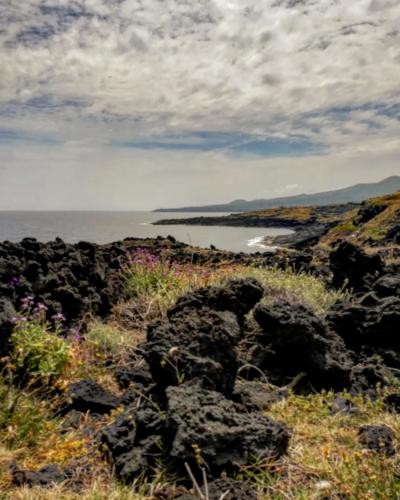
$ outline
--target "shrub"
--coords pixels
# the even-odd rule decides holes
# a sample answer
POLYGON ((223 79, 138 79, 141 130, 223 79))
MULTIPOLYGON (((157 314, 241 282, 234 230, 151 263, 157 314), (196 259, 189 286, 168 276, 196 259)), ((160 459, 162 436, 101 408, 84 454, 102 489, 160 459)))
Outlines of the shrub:
POLYGON ((32 312, 29 306, 23 305, 24 313, 14 319, 15 327, 11 339, 13 347, 12 356, 12 361, 18 373, 28 377, 36 382, 38 382, 48 385, 61 376, 70 359, 71 353, 71 348, 69 343, 60 336, 60 315, 56 323, 55 331, 51 333, 51 325, 46 319, 46 306, 39 304, 32 312))

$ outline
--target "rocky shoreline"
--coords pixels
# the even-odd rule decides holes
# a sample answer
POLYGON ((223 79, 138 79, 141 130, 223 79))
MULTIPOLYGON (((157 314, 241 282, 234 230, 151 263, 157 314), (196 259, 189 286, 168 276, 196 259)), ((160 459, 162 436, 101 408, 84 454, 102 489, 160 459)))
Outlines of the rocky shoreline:
POLYGON ((360 204, 349 203, 349 204, 320 207, 301 207, 300 214, 296 208, 276 209, 271 209, 259 212, 255 212, 241 213, 218 217, 214 216, 210 217, 205 216, 176 219, 163 219, 152 224, 157 225, 177 225, 181 224, 190 225, 213 226, 250 227, 291 229, 293 233, 288 235, 272 237, 266 237, 262 243, 267 246, 280 246, 296 248, 305 248, 315 243, 335 225, 336 219, 346 213, 361 207, 360 204))
MULTIPOLYGON (((400 264, 387 264, 377 255, 370 256, 360 248, 343 240, 329 253, 327 286, 351 288, 352 297, 335 304, 321 318, 306 307, 281 300, 269 303, 267 290, 254 278, 232 278, 222 286, 208 286, 190 292, 178 299, 165 316, 148 324, 145 340, 123 363, 109 370, 119 390, 114 393, 91 379, 78 380, 69 385, 61 412, 69 418, 76 414, 107 415, 119 409, 115 420, 100 425, 96 432, 99 449, 105 450, 112 468, 120 482, 131 484, 143 475, 151 479, 158 463, 168 463, 168 477, 187 477, 180 481, 181 492, 163 498, 195 499, 187 473, 197 485, 212 492, 208 498, 246 499, 257 498, 256 493, 248 484, 236 479, 237 473, 255 461, 274 462, 287 454, 293 431, 287 425, 268 416, 267 412, 273 402, 286 398, 289 390, 299 394, 308 394, 314 391, 347 391, 362 398, 377 398, 377 387, 389 389, 387 405, 399 409, 400 394, 392 383, 400 372, 400 345, 396 334, 400 329, 400 264)), ((44 305, 49 322, 58 314, 65 316, 65 328, 78 325, 83 336, 89 315, 106 319, 125 295, 123 272, 133 251, 148 247, 157 255, 172 255, 175 261, 201 263, 211 266, 226 262, 260 266, 283 265, 280 255, 248 255, 192 248, 174 240, 174 238, 154 240, 129 239, 108 245, 95 245, 84 241, 71 246, 58 239, 45 245, 29 238, 17 244, 6 242, 0 244, 0 357, 10 356, 10 338, 14 318, 27 296, 44 305)), ((14 464, 11 468, 12 484, 30 486, 68 482, 72 472, 50 464, 39 470, 28 470, 14 464)), ((360 443, 377 453, 396 454, 396 437, 391 429, 383 425, 360 427, 360 443)), ((286 254, 286 265, 310 264, 310 259, 305 253, 286 254)), ((332 411, 346 412, 354 410, 349 400, 338 398, 332 411)))

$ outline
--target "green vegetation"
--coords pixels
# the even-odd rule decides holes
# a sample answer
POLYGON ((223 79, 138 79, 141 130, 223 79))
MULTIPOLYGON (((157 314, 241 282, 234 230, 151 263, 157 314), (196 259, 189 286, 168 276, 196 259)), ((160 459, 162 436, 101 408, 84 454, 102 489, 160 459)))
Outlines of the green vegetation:
POLYGON ((85 335, 85 342, 92 345, 93 349, 99 354, 104 355, 116 355, 121 353, 121 350, 129 348, 134 343, 134 339, 132 337, 132 332, 124 330, 120 325, 109 322, 107 323, 103 323, 98 320, 94 320, 90 325, 86 334, 85 335))
MULTIPOLYGON (((93 321, 83 339, 64 340, 57 336, 57 322, 53 330, 43 319, 39 310, 35 314, 26 312, 17 320, 13 336, 14 354, 3 370, 0 386, 0 488, 3 499, 42 500, 64 499, 69 500, 135 500, 156 498, 157 493, 165 490, 164 468, 160 465, 159 476, 150 484, 142 481, 131 487, 122 486, 114 480, 109 466, 102 457, 95 437, 88 437, 87 427, 100 428, 117 416, 119 410, 97 420, 83 413, 77 425, 55 414, 66 386, 77 379, 90 378, 117 392, 110 366, 118 364, 126 352, 142 340, 147 322, 163 315, 178 296, 198 287, 211 284, 219 285, 234 277, 255 277, 266 289, 265 301, 287 300, 291 303, 300 303, 312 309, 317 315, 324 315, 329 306, 345 295, 342 291, 328 290, 320 279, 305 272, 296 272, 291 269, 248 267, 241 265, 224 265, 216 267, 177 264, 166 258, 157 258, 143 251, 135 255, 126 271, 127 285, 131 297, 127 303, 118 304, 109 323, 93 321), (80 462, 91 467, 83 480, 83 491, 75 492, 62 485, 49 489, 11 488, 7 465, 15 459, 20 465, 35 470, 51 462, 66 468, 80 462), (19 390, 11 383, 19 369, 40 379, 41 384, 19 390), (141 321, 130 326, 125 321, 123 312, 128 309, 135 311, 141 321)), ((283 499, 330 499, 368 500, 400 497, 400 483, 398 479, 399 461, 398 457, 385 457, 362 449, 357 436, 359 425, 385 423, 400 434, 400 420, 383 408, 383 393, 376 402, 351 397, 361 410, 355 415, 331 415, 329 408, 334 396, 331 392, 307 396, 289 395, 288 399, 274 404, 266 414, 276 419, 284 421, 292 428, 293 434, 288 455, 275 464, 261 463, 240 470, 238 477, 252 483, 260 493, 260 498, 283 499)))
POLYGON ((192 289, 207 285, 211 280, 211 272, 206 266, 197 266, 190 264, 179 264, 172 261, 167 257, 159 257, 151 253, 145 249, 138 249, 131 257, 130 262, 126 269, 127 290, 130 296, 140 302, 145 309, 154 314, 163 314, 176 300, 180 296, 192 289))
POLYGON ((336 301, 345 297, 345 292, 327 289, 321 279, 303 271, 296 272, 291 268, 281 269, 277 267, 254 267, 239 265, 233 265, 218 267, 214 269, 204 266, 195 266, 191 264, 178 264, 165 259, 160 259, 141 250, 139 257, 135 255, 131 264, 127 270, 127 286, 131 295, 141 300, 143 310, 155 310, 159 314, 164 314, 167 308, 171 306, 179 296, 199 287, 210 285, 221 285, 231 278, 253 277, 262 283, 266 291, 264 300, 269 301, 286 300, 293 303, 300 303, 312 309, 317 314, 321 315, 336 301))
POLYGON ((348 295, 340 290, 328 290, 320 279, 303 271, 295 271, 289 267, 283 270, 276 267, 268 268, 257 268, 241 267, 236 269, 235 277, 253 277, 260 281, 264 287, 266 292, 263 300, 266 302, 276 302, 282 300, 295 304, 300 304, 312 309, 316 315, 323 315, 329 307, 339 300, 344 298, 348 295))
POLYGON ((12 356, 12 362, 15 366, 15 370, 23 376, 26 375, 30 381, 39 382, 45 385, 48 385, 60 377, 65 369, 70 359, 71 353, 70 344, 60 336, 57 326, 55 332, 51 332, 49 323, 44 320, 44 306, 39 305, 36 310, 32 313, 28 310, 25 314, 15 318, 15 328, 11 339, 13 347, 12 356))

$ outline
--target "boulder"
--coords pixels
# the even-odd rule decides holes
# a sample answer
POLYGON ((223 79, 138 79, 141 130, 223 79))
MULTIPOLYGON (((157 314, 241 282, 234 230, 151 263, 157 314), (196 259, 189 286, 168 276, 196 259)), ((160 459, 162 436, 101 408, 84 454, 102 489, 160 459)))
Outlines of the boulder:
POLYGON ((368 449, 380 453, 390 456, 396 454, 395 443, 396 435, 392 429, 386 425, 366 425, 359 428, 359 439, 361 444, 368 449))
POLYGON ((341 304, 332 308, 327 316, 327 320, 331 327, 344 341, 347 347, 357 353, 365 356, 380 355, 382 359, 388 366, 400 368, 400 335, 396 334, 400 331, 400 298, 394 297, 371 301, 366 305, 364 296, 364 303, 357 303, 341 304))
POLYGON ((200 309, 206 306, 211 309, 217 311, 229 311, 235 314, 240 321, 263 297, 264 291, 262 285, 256 280, 252 278, 245 278, 243 279, 235 279, 231 280, 223 287, 219 287, 211 286, 199 289, 180 298, 170 310, 168 315, 171 317, 177 313, 188 307, 200 309))
POLYGON ((108 448, 116 473, 120 480, 126 483, 132 482, 139 474, 150 474, 157 460, 162 456, 163 444, 163 436, 164 422, 165 418, 162 412, 146 402, 141 409, 137 411, 135 407, 128 408, 124 413, 118 416, 114 423, 106 427, 102 432, 102 441, 108 448))
POLYGON ((71 401, 68 409, 84 412, 88 411, 93 413, 102 414, 108 413, 119 406, 119 399, 107 390, 105 389, 97 383, 91 380, 83 380, 78 382, 74 383, 69 386, 69 397, 71 401))
POLYGON ((198 465, 199 461, 203 462, 212 476, 218 476, 223 470, 232 472, 241 466, 250 464, 256 460, 270 460, 275 459, 287 452, 290 434, 284 423, 276 422, 260 413, 248 413, 231 401, 224 398, 220 393, 205 390, 195 385, 184 384, 177 387, 168 387, 167 392, 166 434, 169 448, 169 456, 182 464, 186 462, 194 468, 198 465))
POLYGON ((346 240, 339 243, 331 252, 329 256, 330 267, 333 274, 332 283, 334 287, 339 288, 346 286, 356 292, 359 292, 369 288, 372 282, 383 271, 383 263, 381 259, 378 255, 369 255, 359 247, 346 240))
POLYGON ((385 367, 382 361, 379 357, 371 357, 353 366, 350 375, 350 390, 352 394, 368 394, 375 399, 376 396, 376 390, 377 386, 384 387, 387 383, 387 375, 385 367))
POLYGON ((254 317, 263 331, 255 337, 256 348, 250 350, 250 363, 257 366, 268 374, 270 373, 281 383, 285 382, 288 377, 293 377, 304 371, 313 385, 317 387, 340 389, 348 385, 350 371, 353 363, 350 355, 341 338, 328 328, 326 324, 318 318, 309 310, 301 305, 294 305, 283 301, 272 305, 260 304, 254 309, 254 317))
POLYGON ((153 381, 149 366, 144 363, 139 364, 141 365, 125 366, 119 366, 114 372, 114 376, 121 390, 122 389, 126 389, 132 384, 139 384, 143 386, 148 386, 154 383, 153 381))
POLYGON ((18 487, 28 486, 31 487, 51 487, 68 479, 69 475, 66 471, 63 471, 56 466, 51 464, 43 467, 37 471, 20 469, 15 463, 11 465, 10 469, 12 484, 18 487))
POLYGON ((176 311, 169 320, 163 320, 149 326, 147 336, 147 342, 141 347, 144 351, 144 356, 150 368, 154 381, 164 388, 170 385, 177 385, 182 382, 192 380, 205 388, 217 390, 224 394, 228 395, 232 393, 238 366, 236 357, 235 346, 240 336, 240 328, 233 313, 224 311, 219 312, 205 308, 200 309, 186 307, 182 310, 176 311))

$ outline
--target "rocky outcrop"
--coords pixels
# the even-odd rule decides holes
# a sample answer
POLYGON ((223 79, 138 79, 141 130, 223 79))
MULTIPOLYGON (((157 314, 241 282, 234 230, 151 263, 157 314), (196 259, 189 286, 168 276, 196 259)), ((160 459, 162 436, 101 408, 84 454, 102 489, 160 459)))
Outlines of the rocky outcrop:
POLYGON ((361 292, 370 289, 373 282, 379 277, 383 270, 383 263, 379 255, 369 255, 359 247, 347 241, 341 241, 329 255, 330 268, 333 275, 332 283, 335 288, 341 288, 346 286, 356 292, 361 292))
POLYGON ((167 321, 163 321, 150 326, 146 343, 143 347, 145 358, 150 367, 154 380, 163 387, 171 385, 177 385, 185 381, 193 380, 204 388, 217 390, 226 395, 232 394, 238 365, 235 351, 235 347, 240 337, 240 329, 236 316, 232 313, 227 311, 223 312, 206 309, 187 308, 176 313, 167 321))
POLYGON ((206 391, 195 385, 184 384, 178 387, 171 387, 167 389, 167 403, 166 433, 169 439, 170 450, 169 455, 182 463, 187 462, 194 467, 198 459, 205 464, 215 475, 223 471, 234 472, 238 466, 249 464, 252 459, 267 460, 275 459, 286 452, 289 441, 289 432, 285 425, 274 421, 258 412, 249 414, 245 411, 241 410, 231 401, 222 397, 219 393, 212 391, 206 391))
MULTIPOLYGON (((87 317, 92 315, 104 318, 110 314, 113 306, 125 297, 125 281, 121 271, 138 248, 147 248, 152 254, 169 256, 176 262, 214 265, 221 262, 248 263, 255 259, 265 264, 265 258, 260 254, 253 256, 215 250, 194 249, 171 238, 147 239, 130 239, 106 245, 98 245, 86 242, 80 242, 74 245, 66 243, 59 238, 52 242, 42 243, 32 238, 26 238, 19 243, 4 242, 0 244, 0 357, 6 355, 9 349, 8 342, 12 327, 10 320, 22 306, 25 299, 30 296, 33 307, 40 302, 47 307, 47 318, 51 321, 55 315, 63 315, 65 319, 64 325, 65 331, 77 324, 84 330, 87 317)), ((236 306, 241 307, 241 301, 246 297, 237 297, 236 306)))
POLYGON ((340 389, 348 385, 352 361, 350 354, 339 336, 328 328, 326 324, 303 306, 282 302, 271 305, 260 304, 255 308, 254 317, 262 329, 255 337, 253 346, 249 352, 249 362, 262 370, 272 377, 275 383, 282 384, 302 372, 306 374, 310 382, 317 387, 340 389))
MULTIPOLYGON (((7 300, 8 308, 21 309, 24 300, 29 296, 33 306, 39 303, 45 304, 47 308, 47 316, 49 320, 58 313, 64 315, 66 327, 81 321, 88 312, 103 318, 109 314, 113 305, 123 296, 124 286, 122 276, 118 273, 127 254, 121 245, 111 245, 104 247, 85 242, 72 245, 65 243, 60 239, 45 244, 28 237, 18 243, 4 242, 0 244, 0 293, 2 304, 7 300)), ((0 317, 0 327, 2 339, 7 338, 7 326, 0 317)), ((1 342, 2 354, 7 354, 8 346, 1 342)))
POLYGON ((169 314, 170 317, 183 310, 188 307, 199 309, 206 307, 216 311, 228 311, 234 313, 240 320, 262 299, 264 292, 263 287, 253 278, 239 279, 230 280, 224 287, 209 286, 205 288, 199 289, 180 298, 177 302, 175 306, 170 309, 169 314))
POLYGON ((142 471, 151 471, 157 460, 168 457, 174 470, 179 474, 185 474, 185 464, 189 465, 196 476, 202 467, 206 467, 209 476, 218 478, 223 471, 229 475, 236 472, 239 466, 249 464, 256 459, 274 459, 285 453, 289 442, 290 433, 286 426, 265 416, 255 407, 250 414, 243 402, 235 402, 233 394, 238 366, 236 347, 243 334, 243 317, 261 298, 263 290, 260 284, 254 280, 243 279, 231 281, 223 288, 207 287, 183 298, 169 311, 168 318, 149 326, 147 340, 141 347, 151 373, 150 381, 145 367, 145 375, 132 369, 117 373, 120 384, 125 387, 140 383, 147 388, 146 396, 140 401, 126 408, 125 412, 103 431, 103 441, 107 446, 116 471, 122 481, 130 482, 142 471))
POLYGON ((364 356, 380 355, 388 366, 400 368, 400 338, 394 333, 400 331, 400 298, 394 297, 389 297, 382 299, 369 295, 358 302, 343 304, 339 304, 331 310, 327 317, 332 328, 344 341, 347 347, 359 355, 364 356))
POLYGON ((238 367, 235 348, 242 335, 240 324, 244 316, 262 297, 263 289, 259 283, 252 279, 231 280, 224 288, 208 287, 189 294, 178 300, 175 306, 168 313, 169 319, 151 325, 148 330, 147 343, 143 346, 145 359, 150 367, 154 380, 163 387, 193 380, 205 389, 216 390, 228 396, 232 393, 238 367))

